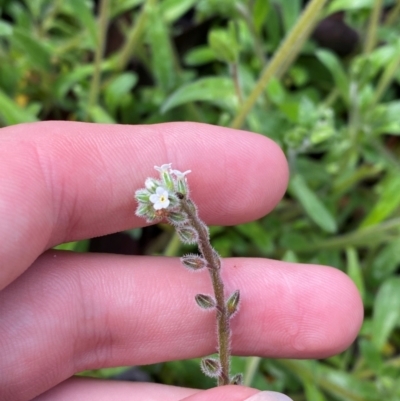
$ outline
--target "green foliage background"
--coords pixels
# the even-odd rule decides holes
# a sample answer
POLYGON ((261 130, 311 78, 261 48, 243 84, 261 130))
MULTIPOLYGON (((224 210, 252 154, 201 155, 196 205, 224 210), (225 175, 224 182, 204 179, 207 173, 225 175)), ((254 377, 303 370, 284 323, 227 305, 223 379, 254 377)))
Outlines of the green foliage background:
MULTIPOLYGON (((57 119, 130 124, 189 120, 247 129, 271 137, 284 148, 291 168, 291 179, 287 195, 272 214, 257 221, 230 228, 212 227, 212 242, 222 256, 258 256, 300 262, 332 265, 349 274, 360 290, 365 305, 365 321, 357 340, 351 348, 340 355, 321 361, 275 360, 234 357, 233 372, 245 371, 247 385, 284 392, 295 400, 329 401, 400 400, 400 276, 400 160, 400 2, 376 0, 311 0, 306 11, 300 0, 101 0, 97 6, 93 0, 0 0, 0 125, 5 126, 29 121, 57 119), (344 19, 360 36, 358 45, 348 56, 340 57, 308 38, 319 20, 338 11, 344 13, 344 19), (205 36, 203 41, 189 40, 198 34, 205 36)), ((204 388, 214 385, 199 372, 196 361, 179 361, 144 368, 162 382, 204 388)), ((168 228, 162 227, 170 241, 165 253, 175 255, 182 252, 168 228)), ((65 249, 80 251, 87 249, 87 242, 62 245, 65 249)), ((89 373, 108 378, 115 371, 107 369, 89 373)))

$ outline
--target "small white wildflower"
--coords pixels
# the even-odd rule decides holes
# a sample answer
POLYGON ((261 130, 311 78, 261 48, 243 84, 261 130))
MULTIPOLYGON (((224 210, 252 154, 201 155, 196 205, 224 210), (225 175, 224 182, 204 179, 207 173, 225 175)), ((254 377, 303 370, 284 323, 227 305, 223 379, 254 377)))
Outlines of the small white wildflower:
POLYGON ((170 168, 171 170, 172 163, 168 163, 170 164, 164 164, 159 167, 158 166, 154 166, 155 169, 161 173, 169 172, 170 168))
POLYGON ((174 174, 177 178, 182 180, 186 178, 184 177, 192 171, 190 170, 188 170, 184 172, 182 172, 178 170, 172 170, 171 168, 171 173, 174 174))
POLYGON ((161 187, 157 187, 156 192, 156 193, 151 195, 149 199, 153 204, 153 206, 155 210, 166 209, 169 205, 170 203, 168 191, 164 188, 160 186, 161 187))

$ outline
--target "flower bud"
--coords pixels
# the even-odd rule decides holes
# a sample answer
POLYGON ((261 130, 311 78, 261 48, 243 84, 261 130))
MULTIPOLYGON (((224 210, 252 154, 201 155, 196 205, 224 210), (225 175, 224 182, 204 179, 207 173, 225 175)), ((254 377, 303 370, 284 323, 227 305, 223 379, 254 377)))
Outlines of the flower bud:
POLYGON ((148 203, 150 202, 150 198, 149 200, 151 193, 146 189, 140 189, 135 192, 135 199, 140 203, 148 203))
POLYGON ((230 384, 237 385, 242 385, 243 383, 243 374, 239 373, 230 378, 230 384))
POLYGON ((198 234, 196 230, 190 226, 185 226, 183 227, 178 227, 177 226, 176 231, 180 239, 183 243, 190 244, 194 244, 198 242, 198 234))
POLYGON ((206 267, 207 266, 207 262, 205 259, 198 255, 193 254, 189 254, 184 256, 180 259, 183 265, 191 270, 198 271, 206 267))
POLYGON ((167 219, 170 223, 176 226, 182 225, 186 223, 187 221, 187 217, 186 213, 185 213, 181 211, 177 212, 169 212, 167 219))
POLYGON ((157 187, 161 186, 161 182, 160 181, 150 177, 145 180, 145 187, 150 191, 154 193, 157 187))
POLYGON ((216 305, 216 302, 211 296, 203 294, 198 294, 195 296, 195 300, 199 307, 206 310, 210 309, 214 309, 216 305))
POLYGON ((228 299, 226 302, 226 306, 228 311, 229 317, 232 317, 238 310, 239 303, 240 299, 240 294, 239 290, 236 290, 228 299))
POLYGON ((136 211, 136 215, 139 217, 145 218, 148 222, 152 222, 157 219, 159 219, 157 216, 155 211, 151 204, 140 203, 136 211))
POLYGON ((212 358, 203 358, 201 361, 201 369, 206 376, 213 378, 215 378, 219 376, 221 372, 221 366, 219 360, 212 358))

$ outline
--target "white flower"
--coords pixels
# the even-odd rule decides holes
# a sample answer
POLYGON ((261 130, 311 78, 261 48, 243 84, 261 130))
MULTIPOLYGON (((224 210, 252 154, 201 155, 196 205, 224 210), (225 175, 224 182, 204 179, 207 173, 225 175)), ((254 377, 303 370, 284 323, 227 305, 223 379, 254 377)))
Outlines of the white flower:
POLYGON ((171 169, 172 163, 168 163, 170 164, 164 164, 160 166, 162 167, 154 166, 155 169, 161 173, 167 172, 171 169))
POLYGON ((183 180, 187 174, 188 174, 192 171, 190 170, 188 170, 184 172, 182 172, 178 170, 171 170, 171 173, 175 175, 178 179, 183 180))
POLYGON ((168 191, 164 188, 160 186, 156 188, 156 193, 151 195, 149 199, 153 204, 154 209, 157 210, 164 209, 168 207, 170 203, 170 201, 168 197, 168 191))

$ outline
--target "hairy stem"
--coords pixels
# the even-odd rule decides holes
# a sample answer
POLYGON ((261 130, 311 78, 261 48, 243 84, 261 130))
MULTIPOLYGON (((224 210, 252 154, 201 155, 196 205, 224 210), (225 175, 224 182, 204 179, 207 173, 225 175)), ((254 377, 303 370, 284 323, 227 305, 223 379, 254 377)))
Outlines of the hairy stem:
POLYGON ((218 347, 218 351, 221 367, 221 372, 218 378, 218 386, 229 384, 230 356, 230 330, 228 310, 225 303, 224 292, 224 286, 221 275, 221 263, 219 257, 212 247, 209 240, 209 233, 207 228, 198 216, 196 209, 191 204, 185 197, 181 201, 182 210, 187 214, 192 226, 197 232, 199 236, 198 247, 203 257, 207 262, 209 271, 211 278, 216 301, 217 317, 218 347))

